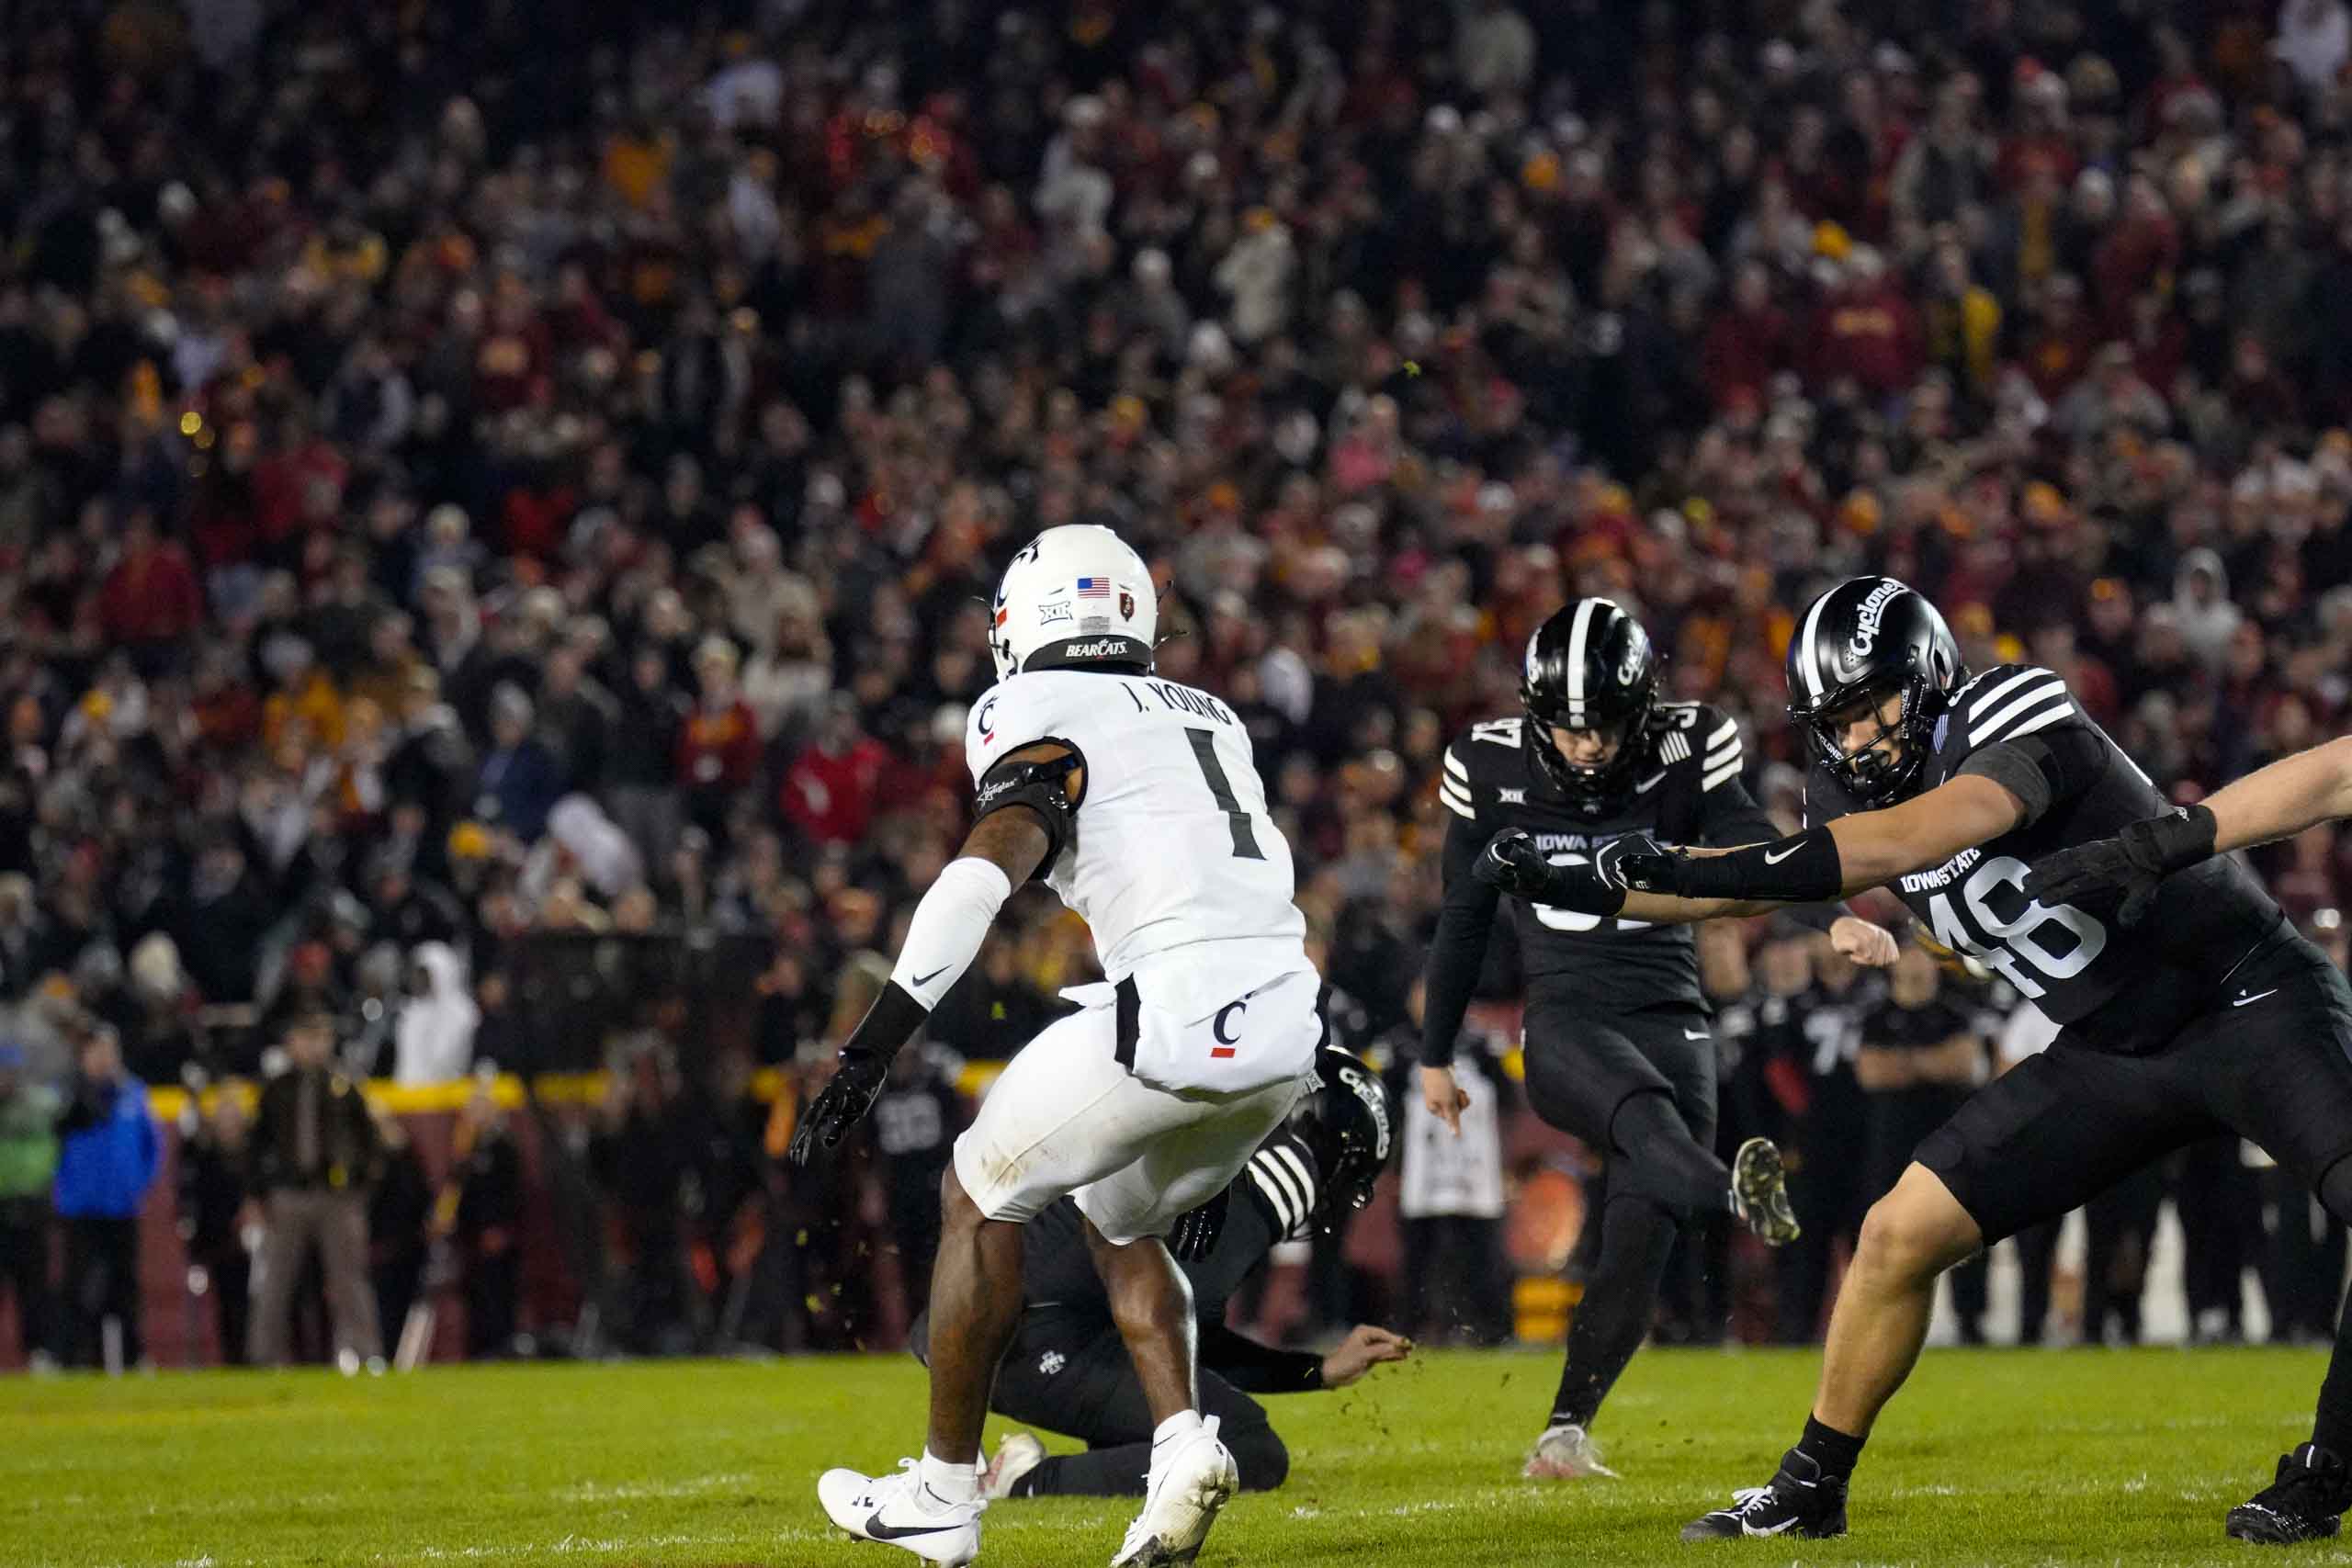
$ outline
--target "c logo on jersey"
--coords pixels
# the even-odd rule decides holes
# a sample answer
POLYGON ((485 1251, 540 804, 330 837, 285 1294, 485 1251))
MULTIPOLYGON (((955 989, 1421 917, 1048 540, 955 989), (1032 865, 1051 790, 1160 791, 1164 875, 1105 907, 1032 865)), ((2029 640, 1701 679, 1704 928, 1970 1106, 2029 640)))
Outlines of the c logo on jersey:
POLYGON ((1227 1035, 1226 1030, 1228 1018, 1246 1012, 1249 998, 1245 997, 1227 1004, 1217 1012, 1213 1021, 1212 1034, 1219 1043, 1212 1048, 1210 1055, 1213 1058, 1230 1058, 1236 1055, 1235 1047, 1238 1044, 1238 1034, 1227 1035))
POLYGON ((978 725, 983 744, 993 744, 993 731, 990 715, 997 700, 992 694, 982 705, 978 716, 978 725))

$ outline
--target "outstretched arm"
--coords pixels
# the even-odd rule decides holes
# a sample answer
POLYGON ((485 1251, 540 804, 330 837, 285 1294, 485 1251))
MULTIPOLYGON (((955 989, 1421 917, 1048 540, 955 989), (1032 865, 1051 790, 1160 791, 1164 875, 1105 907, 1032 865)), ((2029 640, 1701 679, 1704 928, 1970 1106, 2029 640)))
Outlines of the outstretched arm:
POLYGON ((2352 737, 2347 735, 2270 764, 2217 791, 2202 803, 2214 819, 2214 852, 2222 852, 2292 836, 2324 822, 2352 816, 2352 737))
POLYGON ((2116 835, 2058 852, 2036 863, 2026 888, 2035 898, 2054 904, 2120 897, 2119 922, 2127 927, 2137 924, 2153 902, 2165 878, 2222 852, 2292 836, 2324 822, 2352 815, 2352 737, 2340 738, 2267 766, 2222 788, 2199 804, 2127 824, 2116 835))
MULTIPOLYGON (((1889 931, 1859 915, 1840 900, 1824 900, 1786 906, 1786 916, 1802 926, 1828 933, 1836 949, 1855 962, 1875 968, 1893 964, 1900 953, 1899 943, 1889 931)), ((1735 776, 1703 791, 1702 843, 1717 848, 1736 849, 1781 839, 1781 829, 1735 776)))
MULTIPOLYGON (((1809 902, 1860 892, 1908 872, 1932 865, 2006 832, 2021 819, 2026 807, 2007 787, 1980 774, 1962 774, 1902 805, 1856 815, 1772 842, 1713 855, 1686 855, 1628 841, 1623 853, 1601 855, 1591 868, 1553 868, 1536 896, 1588 913, 1618 914, 1660 925, 1761 913, 1789 903, 1809 902)), ((1481 861, 1482 875, 1527 879, 1536 874, 1504 835, 1481 861)))

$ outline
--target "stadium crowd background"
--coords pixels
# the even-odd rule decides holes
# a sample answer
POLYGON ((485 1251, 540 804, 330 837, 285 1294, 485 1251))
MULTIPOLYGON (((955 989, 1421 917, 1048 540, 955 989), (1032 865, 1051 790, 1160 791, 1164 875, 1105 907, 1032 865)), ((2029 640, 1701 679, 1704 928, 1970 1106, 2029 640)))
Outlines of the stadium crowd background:
MULTIPOLYGON (((346 1067, 424 1083, 521 1056, 511 971, 544 932, 746 932, 771 943, 749 1049, 792 1092, 863 1006, 874 961, 963 829, 962 714, 990 681, 983 604, 1006 553, 1040 526, 1094 520, 1135 541, 1164 584, 1162 671, 1217 690, 1247 715, 1334 981, 1363 1038, 1396 1031, 1435 897, 1437 757, 1456 726, 1513 707, 1519 647, 1572 593, 1617 596, 1668 650, 1671 688, 1739 716, 1760 798, 1797 808, 1780 669, 1792 606, 1841 573, 1894 571, 1943 604, 1973 660, 2050 664, 2162 786, 2185 796, 2342 728, 2352 645, 2352 22, 2343 0, 1397 4, 772 1, 683 8, 601 0, 388 6, 345 0, 63 0, 8 10, 0 53, 0 977, 13 1018, 0 1075, 87 1107, 85 1049, 97 1032, 150 1084, 250 1077, 305 1009, 335 1013, 346 1067)), ((962 1056, 1002 1055, 1091 962, 1082 929, 1033 894, 931 1032, 962 1056)), ((786 1190, 770 1110, 734 1104, 748 1063, 729 1055, 704 1108, 744 1190, 786 1190)), ((2332 931, 2348 847, 2326 829, 2256 857, 2291 912, 2332 931)), ((603 1200, 674 1248, 681 1156, 647 1164, 606 1151, 603 1200)), ((664 1064, 634 1063, 593 1127, 658 1149, 664 1064)), ((17 1237, 74 1205, 20 1148, 5 1212, 17 1237)), ((103 1238, 68 1236, 55 1342, 68 1344, 103 1238)), ((199 1229, 233 1252, 245 1189, 230 1168, 199 1229)), ((1714 969, 1727 1002, 1755 987, 1733 943, 1714 969)), ((706 1255, 682 1288, 711 1292, 729 1266, 706 1255)))

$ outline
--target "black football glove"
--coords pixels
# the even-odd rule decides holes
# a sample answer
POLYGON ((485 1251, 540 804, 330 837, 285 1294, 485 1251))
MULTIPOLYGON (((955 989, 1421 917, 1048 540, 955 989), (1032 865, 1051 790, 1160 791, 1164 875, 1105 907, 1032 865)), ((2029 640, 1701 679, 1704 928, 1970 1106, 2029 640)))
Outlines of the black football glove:
POLYGON ((1472 867, 1474 876, 1509 895, 1576 912, 1604 916, 1615 914, 1623 906, 1623 888, 1611 886, 1590 863, 1564 865, 1552 865, 1528 833, 1519 829, 1507 829, 1492 839, 1472 867))
POLYGON ((1179 1216, 1166 1239, 1171 1255, 1181 1262, 1197 1261, 1207 1257, 1220 1237, 1227 1217, 1232 1190, 1229 1185, 1210 1200, 1179 1216))
POLYGON ((1602 883, 1620 891, 1632 890, 1658 893, 1674 893, 1672 875, 1682 855, 1659 844, 1647 833, 1626 834, 1601 847, 1594 855, 1594 871, 1602 883))
POLYGON ((2211 812, 2200 805, 2127 824, 2114 836, 2056 852, 2034 863, 2025 886, 2027 895, 2046 907, 2120 897, 2118 921, 2124 927, 2135 926, 2144 916, 2165 876, 2208 859, 2214 853, 2216 824, 2211 812))
POLYGON ((841 1050, 839 1069, 806 1110, 788 1149, 788 1157, 797 1165, 805 1165, 819 1149, 829 1153, 839 1146, 852 1127, 866 1116, 886 1081, 889 1068, 888 1058, 870 1048, 852 1045, 841 1050))

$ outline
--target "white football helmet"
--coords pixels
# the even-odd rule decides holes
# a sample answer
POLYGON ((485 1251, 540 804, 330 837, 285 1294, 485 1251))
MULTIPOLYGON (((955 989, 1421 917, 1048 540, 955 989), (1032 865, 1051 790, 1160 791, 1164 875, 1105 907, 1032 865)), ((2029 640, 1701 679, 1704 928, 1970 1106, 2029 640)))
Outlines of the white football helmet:
POLYGON ((1143 558, 1109 528, 1090 525, 1069 525, 1043 530, 1015 555, 1003 574, 993 601, 989 644, 999 681, 1025 671, 1109 664, 1152 665, 1157 619, 1156 591, 1143 558))

